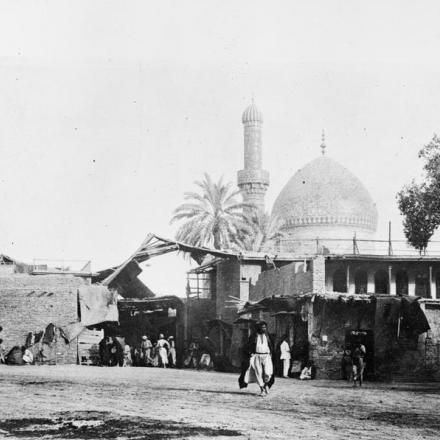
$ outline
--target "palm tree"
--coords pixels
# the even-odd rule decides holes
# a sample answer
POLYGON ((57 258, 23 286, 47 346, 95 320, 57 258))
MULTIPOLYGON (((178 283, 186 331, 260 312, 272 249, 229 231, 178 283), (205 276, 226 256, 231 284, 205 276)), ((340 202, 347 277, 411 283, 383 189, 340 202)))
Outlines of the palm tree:
POLYGON ((266 212, 256 211, 249 219, 251 227, 251 233, 245 233, 242 239, 243 247, 246 251, 265 252, 276 252, 279 245, 279 241, 287 236, 281 228, 281 224, 279 219, 271 217, 269 213, 266 212))
POLYGON ((194 181, 201 192, 188 192, 184 193, 185 202, 174 210, 171 223, 178 221, 185 220, 178 230, 175 239, 194 246, 212 246, 216 249, 224 249, 243 248, 240 239, 244 231, 249 231, 250 227, 246 217, 242 210, 249 205, 237 201, 236 198, 240 193, 231 189, 232 183, 223 183, 223 177, 216 184, 205 172, 203 181, 194 181))

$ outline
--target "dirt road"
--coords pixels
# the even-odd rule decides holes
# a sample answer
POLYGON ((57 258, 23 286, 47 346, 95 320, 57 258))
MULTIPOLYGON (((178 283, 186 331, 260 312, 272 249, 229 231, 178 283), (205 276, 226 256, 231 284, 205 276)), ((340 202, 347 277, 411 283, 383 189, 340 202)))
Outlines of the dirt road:
POLYGON ((440 384, 366 384, 363 389, 354 389, 342 381, 314 381, 306 383, 291 379, 278 379, 268 396, 259 398, 255 384, 242 391, 237 388, 237 375, 187 370, 168 370, 145 368, 106 368, 79 366, 8 367, 1 365, 0 370, 1 389, 0 398, 0 438, 91 439, 103 438, 134 439, 227 439, 374 439, 389 440, 438 439, 440 435, 440 384))

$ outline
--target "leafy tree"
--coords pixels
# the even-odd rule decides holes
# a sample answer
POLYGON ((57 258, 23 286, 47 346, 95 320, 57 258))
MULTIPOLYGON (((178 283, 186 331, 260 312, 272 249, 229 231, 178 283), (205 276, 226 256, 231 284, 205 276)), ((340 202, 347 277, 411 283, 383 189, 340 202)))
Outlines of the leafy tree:
POLYGON ((285 233, 282 231, 279 219, 270 217, 270 214, 259 211, 255 211, 253 215, 250 216, 249 221, 251 228, 251 230, 244 234, 241 241, 245 250, 259 252, 271 252, 276 251, 278 243, 281 239, 285 237, 285 233))
POLYGON ((430 240, 435 231, 440 225, 440 139, 435 133, 431 142, 423 147, 419 153, 419 158, 425 159, 424 170, 424 182, 419 184, 413 181, 410 185, 406 185, 397 195, 398 205, 400 211, 404 218, 403 223, 405 235, 410 245, 419 250, 420 254, 425 253, 430 240))
POLYGON ((177 231, 176 239, 195 246, 212 246, 217 249, 227 249, 242 248, 243 245, 240 238, 245 231, 250 231, 249 221, 243 211, 249 205, 239 202, 236 198, 239 194, 239 190, 233 191, 231 183, 224 183, 221 177, 216 184, 206 172, 203 180, 194 182, 200 192, 185 192, 184 197, 186 201, 174 210, 171 223, 178 221, 185 221, 177 231))

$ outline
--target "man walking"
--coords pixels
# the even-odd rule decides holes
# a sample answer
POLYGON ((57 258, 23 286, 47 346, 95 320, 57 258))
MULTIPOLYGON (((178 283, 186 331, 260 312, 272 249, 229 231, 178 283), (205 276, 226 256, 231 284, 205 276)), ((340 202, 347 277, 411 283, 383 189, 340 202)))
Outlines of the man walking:
POLYGON ((247 363, 243 365, 243 371, 239 378, 239 384, 240 388, 244 388, 250 383, 256 382, 260 387, 260 395, 268 394, 270 388, 274 382, 272 355, 274 351, 272 342, 267 332, 267 323, 263 321, 256 324, 256 332, 251 335, 248 342, 248 350, 249 359, 247 363))

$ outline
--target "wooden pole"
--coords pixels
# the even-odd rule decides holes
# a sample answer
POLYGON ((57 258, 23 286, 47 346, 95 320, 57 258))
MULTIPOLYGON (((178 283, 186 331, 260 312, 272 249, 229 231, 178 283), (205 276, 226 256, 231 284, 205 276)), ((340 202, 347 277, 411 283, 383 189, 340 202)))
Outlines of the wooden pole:
POLYGON ((393 253, 392 247, 391 234, 391 221, 389 221, 389 230, 388 247, 388 254, 390 257, 393 253))

